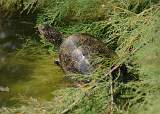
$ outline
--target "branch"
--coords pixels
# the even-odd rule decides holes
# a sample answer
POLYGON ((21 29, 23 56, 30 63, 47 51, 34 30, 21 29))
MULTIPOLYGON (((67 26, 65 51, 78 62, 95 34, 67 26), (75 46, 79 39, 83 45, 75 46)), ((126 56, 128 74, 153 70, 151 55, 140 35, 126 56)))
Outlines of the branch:
POLYGON ((61 112, 63 113, 60 114, 66 114, 67 113, 74 108, 77 104, 85 95, 84 95, 78 99, 70 105, 69 104, 68 108, 61 112))

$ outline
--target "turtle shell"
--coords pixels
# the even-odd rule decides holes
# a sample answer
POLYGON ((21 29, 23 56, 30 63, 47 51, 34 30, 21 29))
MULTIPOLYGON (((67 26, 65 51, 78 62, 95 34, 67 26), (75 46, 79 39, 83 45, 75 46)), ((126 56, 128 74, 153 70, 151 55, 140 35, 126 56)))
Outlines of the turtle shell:
POLYGON ((101 54, 105 55, 105 57, 112 58, 116 56, 116 53, 113 51, 107 48, 105 44, 104 43, 99 41, 95 38, 93 36, 86 34, 82 34, 83 33, 79 34, 75 34, 68 37, 64 39, 64 40, 60 47, 59 56, 61 66, 65 72, 72 72, 77 73, 88 74, 92 72, 95 68, 95 66, 93 63, 93 62, 98 54, 100 55, 101 54))

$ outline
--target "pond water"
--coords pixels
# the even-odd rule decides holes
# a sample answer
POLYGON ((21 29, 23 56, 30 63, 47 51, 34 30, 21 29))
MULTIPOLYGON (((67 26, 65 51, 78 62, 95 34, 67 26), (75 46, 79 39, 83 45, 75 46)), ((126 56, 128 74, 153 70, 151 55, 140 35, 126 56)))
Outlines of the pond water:
POLYGON ((52 92, 55 90, 68 86, 69 84, 64 78, 64 74, 60 67, 54 64, 53 62, 54 58, 58 55, 52 56, 47 53, 47 49, 45 49, 41 46, 38 45, 34 43, 36 37, 35 35, 34 24, 28 22, 16 20, 10 20, 8 21, 0 20, 0 87, 7 87, 9 88, 9 92, 0 92, 0 106, 10 106, 18 104, 22 98, 27 98, 32 97, 36 98, 40 100, 48 100, 52 98, 53 97, 52 92), (33 42, 31 43, 25 39, 28 38, 28 39, 33 42))

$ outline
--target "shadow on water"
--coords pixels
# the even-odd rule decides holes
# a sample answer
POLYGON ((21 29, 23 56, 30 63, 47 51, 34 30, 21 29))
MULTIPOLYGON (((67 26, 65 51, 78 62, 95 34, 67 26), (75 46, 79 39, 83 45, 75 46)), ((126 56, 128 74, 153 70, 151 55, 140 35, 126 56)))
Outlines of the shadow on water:
MULTIPOLYGON (((18 80, 22 78, 28 78, 27 75, 31 73, 33 68, 30 68, 30 70, 26 67, 28 67, 27 65, 16 62, 17 61, 15 57, 14 59, 14 55, 16 54, 17 49, 21 48, 25 42, 26 41, 25 38, 27 38, 29 36, 35 36, 34 23, 35 22, 27 22, 26 18, 22 18, 16 17, 18 18, 8 19, 1 19, 0 17, 0 64, 0 79, 4 78, 4 76, 9 80, 18 80)), ((1 82, 0 84, 2 84, 1 79, 0 82, 1 82)), ((30 19, 30 21, 32 20, 34 19, 30 19)))
MULTIPOLYGON (((31 71, 27 71, 26 69, 27 69, 25 65, 18 63, 12 61, 17 61, 16 60, 16 57, 14 60, 13 58, 15 54, 17 49, 22 47, 23 43, 25 42, 25 38, 26 38, 29 36, 33 36, 35 33, 34 26, 34 22, 27 22, 27 20, 23 17, 22 19, 18 17, 17 18, 9 19, 1 19, 0 17, 0 64, 1 62, 0 69, 0 76, 4 75, 2 74, 7 74, 6 78, 7 77, 12 79, 13 74, 16 74, 14 78, 15 78, 15 80, 20 78, 16 76, 26 75, 29 73, 31 73, 31 71), (11 63, 12 62, 12 65, 11 63)), ((34 19, 30 19, 30 21, 32 20, 34 19)))
POLYGON ((31 75, 33 71, 32 71, 34 68, 34 66, 28 66, 20 63, 16 63, 10 62, 12 63, 6 62, 5 64, 1 64, 0 67, 0 74, 1 72, 0 77, 0 84, 4 85, 6 85, 4 84, 9 82, 10 84, 15 83, 20 80, 24 80, 27 81, 31 79, 32 78, 28 76, 31 75))
POLYGON ((34 45, 29 46, 25 48, 24 49, 24 44, 26 44, 26 38, 30 38, 30 40, 35 41, 36 37, 34 28, 34 24, 32 22, 21 19, 14 19, 6 21, 0 19, 0 86, 3 87, 9 87, 9 92, 0 92, 0 106, 11 106, 15 105, 20 104, 20 96, 24 96, 28 98, 31 97, 37 98, 41 100, 48 100, 52 98, 52 94, 51 93, 55 90, 68 86, 68 81, 67 83, 64 79, 64 74, 62 70, 58 66, 54 65, 53 64, 53 57, 50 57, 45 49, 41 49, 42 47, 34 45), (22 54, 17 54, 20 52, 22 54), (16 50, 19 49, 19 51, 16 50))

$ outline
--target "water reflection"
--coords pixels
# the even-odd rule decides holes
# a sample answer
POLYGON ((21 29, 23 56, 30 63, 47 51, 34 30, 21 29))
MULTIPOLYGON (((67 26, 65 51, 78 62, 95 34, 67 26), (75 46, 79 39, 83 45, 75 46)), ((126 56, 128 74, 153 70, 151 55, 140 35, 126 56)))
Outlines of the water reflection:
MULTIPOLYGON (((23 26, 20 22, 22 21, 16 20, 4 20, 0 19, 0 77, 1 79, 4 74, 8 74, 7 75, 15 73, 15 74, 20 75, 20 73, 18 71, 24 72, 25 75, 28 72, 26 71, 25 73, 23 69, 25 69, 22 65, 15 63, 14 65, 10 64, 11 62, 11 57, 14 62, 13 56, 15 51, 22 46, 23 42, 25 42, 24 36, 25 38, 28 35, 32 35, 34 33, 33 31, 34 30, 29 28, 33 28, 33 25, 27 25, 23 24, 23 26), (32 31, 32 32, 28 32, 28 29, 32 31), (28 34, 29 33, 31 34, 28 34)), ((7 78, 10 79, 9 77, 7 78)), ((2 81, 0 84, 1 85, 2 81)), ((15 60, 16 62, 16 59, 15 60)))
POLYGON ((7 36, 7 34, 3 31, 1 31, 0 34, 0 39, 5 39, 7 36))
POLYGON ((0 106, 9 105, 15 105, 19 100, 19 95, 21 95, 29 97, 34 97, 42 99, 50 99, 52 96, 52 92, 57 89, 65 87, 69 84, 64 80, 64 74, 60 67, 53 65, 53 58, 49 56, 46 52, 48 52, 44 49, 41 49, 41 46, 31 46, 24 48, 23 46, 26 42, 25 38, 32 38, 31 40, 35 40, 33 38, 36 38, 35 33, 34 26, 33 24, 26 21, 16 20, 17 21, 13 20, 4 21, 0 20, 0 84, 1 90, 5 90, 7 88, 8 91, 4 92, 0 91, 0 106), (17 53, 17 49, 23 50, 17 53), (22 49, 20 48, 23 47, 22 49))
POLYGON ((3 50, 8 51, 6 52, 11 51, 17 50, 15 49, 18 48, 21 46, 22 42, 24 42, 24 37, 29 36, 35 35, 34 34, 34 27, 33 29, 34 24, 32 22, 31 24, 25 23, 22 21, 17 19, 16 21, 16 19, 10 20, 1 20, 0 18, 0 49, 3 50))

